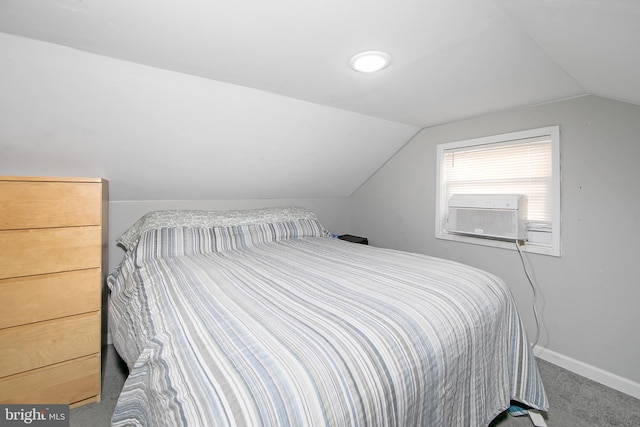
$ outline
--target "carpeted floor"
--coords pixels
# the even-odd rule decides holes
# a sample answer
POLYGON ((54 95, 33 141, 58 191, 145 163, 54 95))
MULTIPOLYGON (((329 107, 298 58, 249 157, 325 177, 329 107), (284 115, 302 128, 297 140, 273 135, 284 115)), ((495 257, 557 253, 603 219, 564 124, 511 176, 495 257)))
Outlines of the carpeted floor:
MULTIPOLYGON (((544 414, 548 427, 640 427, 640 400, 587 379, 542 360, 538 360, 540 370, 551 405, 550 412, 544 414)), ((102 400, 98 403, 88 404, 70 411, 70 427, 110 427, 110 419, 128 371, 112 346, 106 346, 104 351, 102 400)), ((493 421, 490 427, 529 427, 533 425, 528 417, 514 417, 503 414, 493 421)))

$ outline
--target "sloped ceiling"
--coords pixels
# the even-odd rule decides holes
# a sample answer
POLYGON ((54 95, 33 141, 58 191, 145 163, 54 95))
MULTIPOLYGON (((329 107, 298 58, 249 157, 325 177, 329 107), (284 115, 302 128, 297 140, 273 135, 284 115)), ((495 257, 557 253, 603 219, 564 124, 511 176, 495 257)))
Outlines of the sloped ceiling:
POLYGON ((586 93, 635 104, 640 104, 640 9, 640 0, 496 0, 496 2, 546 54, 550 61, 554 62, 576 81, 586 93))
POLYGON ((1 102, 0 157, 1 173, 102 175, 112 180, 111 195, 114 200, 227 198, 342 197, 350 195, 421 128, 486 113, 588 94, 640 104, 640 58, 636 45, 640 37, 640 2, 633 0, 446 0, 386 2, 359 0, 294 1, 124 0, 1 0, 0 9, 1 102), (384 50, 392 56, 391 66, 376 74, 359 74, 348 67, 349 57, 363 50, 384 50))

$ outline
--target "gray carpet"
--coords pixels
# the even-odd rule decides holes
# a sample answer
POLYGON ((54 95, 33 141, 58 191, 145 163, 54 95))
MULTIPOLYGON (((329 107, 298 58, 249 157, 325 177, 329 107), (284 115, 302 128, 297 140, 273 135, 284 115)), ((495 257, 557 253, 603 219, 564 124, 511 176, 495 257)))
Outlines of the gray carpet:
MULTIPOLYGON (((640 426, 640 400, 587 379, 542 360, 538 360, 540 370, 551 405, 550 411, 544 416, 549 427, 632 427, 640 426)), ((110 419, 117 399, 126 377, 126 367, 120 359, 112 346, 106 346, 104 352, 102 398, 101 402, 86 405, 70 410, 70 427, 105 427, 110 425, 110 419)), ((529 427, 533 425, 528 417, 514 417, 503 414, 494 420, 490 427, 529 427)))

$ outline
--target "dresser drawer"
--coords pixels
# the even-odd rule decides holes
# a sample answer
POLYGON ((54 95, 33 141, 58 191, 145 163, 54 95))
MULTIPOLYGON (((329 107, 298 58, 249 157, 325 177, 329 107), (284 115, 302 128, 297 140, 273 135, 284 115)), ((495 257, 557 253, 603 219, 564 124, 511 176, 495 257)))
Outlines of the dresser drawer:
POLYGON ((100 353, 100 311, 84 314, 9 328, 0 330, 0 377, 3 377, 95 353, 100 353))
POLYGON ((101 269, 92 269, 0 280, 0 299, 2 306, 0 313, 0 329, 94 311, 100 310, 101 304, 101 269))
POLYGON ((94 183, 80 182, 50 182, 10 181, 0 180, 0 230, 95 225, 101 224, 102 210, 102 187, 99 181, 94 183))
POLYGON ((94 401, 98 401, 100 393, 100 369, 101 361, 99 353, 90 356, 77 359, 0 379, 0 404, 66 404, 84 401, 89 398, 95 397, 94 401))
POLYGON ((0 279, 82 269, 101 267, 102 245, 101 226, 81 227, 0 231, 0 279))

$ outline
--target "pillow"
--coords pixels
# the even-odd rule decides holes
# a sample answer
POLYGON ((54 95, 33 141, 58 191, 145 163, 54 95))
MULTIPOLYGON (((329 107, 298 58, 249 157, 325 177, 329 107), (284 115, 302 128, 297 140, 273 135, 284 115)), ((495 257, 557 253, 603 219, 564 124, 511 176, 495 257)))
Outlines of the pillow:
POLYGON ((253 224, 278 223, 303 219, 309 219, 318 220, 311 210, 300 207, 271 207, 267 208, 244 210, 212 211, 202 210, 163 210, 150 212, 141 218, 119 237, 117 243, 127 250, 131 249, 146 231, 163 228, 182 227, 201 228, 235 226, 253 224))

